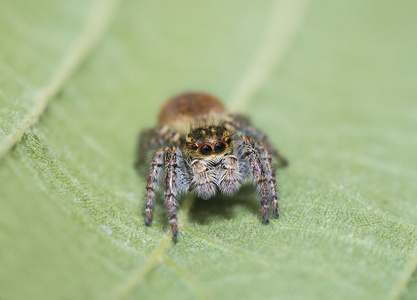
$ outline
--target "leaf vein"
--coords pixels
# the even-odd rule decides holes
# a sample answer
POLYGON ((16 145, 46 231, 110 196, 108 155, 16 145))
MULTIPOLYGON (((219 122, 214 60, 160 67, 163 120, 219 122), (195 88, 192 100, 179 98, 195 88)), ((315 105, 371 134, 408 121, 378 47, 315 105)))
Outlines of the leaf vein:
POLYGON ((112 14, 120 0, 108 0, 105 2, 96 0, 93 6, 91 12, 88 17, 86 24, 80 35, 63 59, 56 72, 52 76, 49 82, 42 88, 35 93, 34 98, 34 105, 31 112, 17 126, 16 130, 5 138, 4 142, 0 146, 0 158, 2 158, 14 145, 20 141, 25 132, 33 125, 37 122, 49 103, 62 89, 65 84, 68 80, 76 71, 98 43, 103 35, 110 21, 112 14))
POLYGON ((236 110, 241 110, 249 101, 260 88, 270 75, 270 74, 280 63, 291 46, 301 25, 310 0, 286 0, 284 1, 276 1, 274 6, 271 9, 272 11, 268 25, 261 42, 252 60, 249 64, 243 76, 231 97, 230 105, 229 106, 236 110))
POLYGON ((250 257, 268 264, 272 261, 266 257, 261 256, 254 253, 243 250, 231 245, 226 244, 222 242, 213 240, 202 235, 196 232, 187 226, 183 226, 184 230, 195 237, 210 243, 215 246, 222 249, 235 253, 244 257, 250 257))
MULTIPOLYGON (((140 268, 136 270, 130 275, 128 279, 109 299, 126 299, 141 283, 144 279, 163 259, 164 254, 166 250, 171 243, 171 237, 172 235, 171 230, 168 230, 161 239, 158 245, 146 262, 140 268)), ((184 202, 182 209, 179 213, 179 223, 183 223, 187 216, 192 205, 194 201, 194 194, 188 194, 184 202)))
POLYGON ((354 245, 356 244, 364 246, 377 252, 390 255, 394 255, 406 259, 410 259, 410 255, 405 254, 401 251, 397 251, 375 245, 365 240, 361 239, 351 236, 340 234, 336 232, 329 230, 321 230, 317 228, 300 226, 283 225, 279 225, 280 228, 291 230, 309 231, 310 232, 331 237, 334 237, 348 244, 354 245))
POLYGON ((411 279, 413 275, 417 268, 417 248, 416 248, 412 257, 408 264, 406 266, 404 270, 403 275, 396 283, 392 289, 387 299, 390 300, 396 300, 400 299, 404 291, 411 279))
POLYGON ((163 263, 168 267, 169 267, 178 274, 178 276, 184 279, 184 280, 194 292, 197 295, 198 299, 206 300, 210 299, 202 290, 199 284, 195 282, 191 276, 179 266, 178 265, 168 258, 164 256, 163 259, 163 263))

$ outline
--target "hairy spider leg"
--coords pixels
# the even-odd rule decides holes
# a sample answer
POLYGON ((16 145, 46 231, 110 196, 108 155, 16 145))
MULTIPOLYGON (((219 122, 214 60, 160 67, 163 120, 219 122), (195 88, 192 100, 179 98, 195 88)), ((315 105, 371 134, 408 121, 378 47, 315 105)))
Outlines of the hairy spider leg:
POLYGON ((155 191, 158 186, 161 176, 161 174, 164 168, 164 159, 165 153, 168 148, 166 147, 162 147, 157 149, 153 155, 151 162, 151 166, 148 172, 147 180, 146 184, 145 201, 145 212, 146 218, 145 225, 150 226, 152 222, 154 201, 155 201, 155 191))
POLYGON ((141 165, 144 161, 148 150, 157 148, 163 146, 168 146, 178 145, 180 138, 180 134, 176 131, 166 125, 160 125, 153 128, 149 129, 142 132, 139 139, 139 143, 137 153, 137 157, 136 166, 141 165))
POLYGON ((177 147, 173 146, 166 151, 165 158, 165 166, 166 172, 164 186, 164 190, 166 206, 167 211, 172 231, 174 237, 178 237, 178 230, 176 204, 176 198, 178 193, 177 188, 177 179, 178 165, 177 152, 176 154, 177 147))
POLYGON ((250 136, 242 136, 241 138, 243 142, 244 150, 243 157, 246 157, 249 161, 249 165, 251 169, 253 177, 256 182, 258 189, 259 196, 261 204, 263 220, 265 223, 269 223, 269 217, 268 188, 267 181, 264 169, 259 157, 258 151, 255 145, 255 140, 250 136))
POLYGON ((261 142, 255 142, 258 149, 260 158, 264 165, 265 169, 266 177, 270 190, 271 201, 272 207, 272 213, 275 218, 278 218, 279 214, 279 206, 278 201, 279 197, 277 189, 276 180, 276 173, 271 154, 269 152, 267 145, 261 142))
POLYGON ((269 150, 271 154, 279 160, 281 166, 285 166, 288 165, 288 160, 283 156, 282 156, 274 145, 271 142, 265 133, 253 126, 248 118, 244 116, 237 114, 228 114, 225 119, 225 123, 243 132, 245 135, 252 136, 253 138, 262 142, 266 145, 269 150))

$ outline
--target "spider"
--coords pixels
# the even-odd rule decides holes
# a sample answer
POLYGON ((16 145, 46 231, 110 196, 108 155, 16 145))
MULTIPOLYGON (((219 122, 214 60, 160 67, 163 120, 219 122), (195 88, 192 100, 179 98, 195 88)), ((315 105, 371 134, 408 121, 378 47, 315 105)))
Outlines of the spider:
POLYGON ((155 192, 163 177, 166 209, 174 238, 178 236, 177 211, 177 200, 180 194, 195 191, 200 198, 207 199, 213 196, 218 192, 228 195, 234 195, 245 181, 251 181, 256 185, 261 206, 263 222, 269 223, 270 201, 272 206, 272 215, 278 219, 279 211, 275 169, 271 157, 276 157, 282 165, 286 165, 287 161, 277 150, 263 132, 252 126, 248 118, 244 116, 235 114, 227 114, 223 105, 217 98, 205 93, 184 93, 173 98, 164 105, 159 114, 159 123, 156 127, 143 131, 140 136, 138 149, 137 166, 141 165, 144 161, 148 150, 156 149, 153 154, 147 177, 145 199, 145 224, 150 226, 152 221, 155 192))

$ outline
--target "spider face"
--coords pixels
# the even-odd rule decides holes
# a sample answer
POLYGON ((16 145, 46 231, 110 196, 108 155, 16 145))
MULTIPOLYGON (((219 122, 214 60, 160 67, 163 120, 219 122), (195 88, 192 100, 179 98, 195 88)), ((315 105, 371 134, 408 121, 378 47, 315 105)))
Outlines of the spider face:
POLYGON ((209 159, 213 156, 217 156, 221 155, 224 156, 231 154, 233 151, 233 146, 232 139, 228 130, 223 126, 213 126, 205 126, 198 128, 194 129, 187 134, 184 145, 184 151, 187 155, 193 159, 201 159, 205 160, 209 159))
POLYGON ((286 165, 286 159, 280 155, 264 133, 252 126, 246 117, 239 115, 227 114, 223 106, 217 99, 210 95, 202 93, 186 93, 178 96, 169 101, 162 109, 159 116, 159 123, 156 127, 143 132, 140 139, 137 164, 142 164, 148 150, 154 149, 146 184, 145 204, 146 224, 150 225, 152 220, 155 192, 159 184, 163 181, 164 189, 164 194, 168 217, 174 237, 178 235, 177 215, 176 207, 181 194, 193 192, 206 200, 219 192, 228 195, 234 195, 245 181, 253 182, 257 186, 262 212, 262 218, 265 223, 269 222, 270 205, 272 208, 272 216, 278 218, 278 195, 276 183, 274 166, 272 160, 273 156, 279 160, 282 165, 286 165))

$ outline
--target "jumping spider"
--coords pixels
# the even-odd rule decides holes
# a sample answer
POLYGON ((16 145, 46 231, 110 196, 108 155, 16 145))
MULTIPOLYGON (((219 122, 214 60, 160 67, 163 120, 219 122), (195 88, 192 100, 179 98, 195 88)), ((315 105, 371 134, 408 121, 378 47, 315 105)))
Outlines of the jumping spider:
POLYGON ((273 217, 278 218, 278 195, 276 183, 275 170, 272 160, 272 156, 276 157, 282 165, 287 165, 287 160, 281 156, 263 132, 252 126, 246 117, 234 114, 227 114, 222 103, 213 96, 203 93, 186 93, 169 100, 162 109, 159 116, 159 124, 155 127, 142 132, 139 143, 137 162, 138 167, 144 161, 147 151, 155 148, 147 178, 145 200, 146 225, 151 226, 156 188, 164 175, 164 191, 166 207, 172 231, 174 237, 178 236, 177 213, 177 198, 182 193, 194 191, 202 198, 207 199, 219 192, 228 195, 233 195, 238 191, 242 183, 248 180, 254 182, 257 187, 261 204, 263 221, 269 224, 269 201, 271 202, 273 217))

